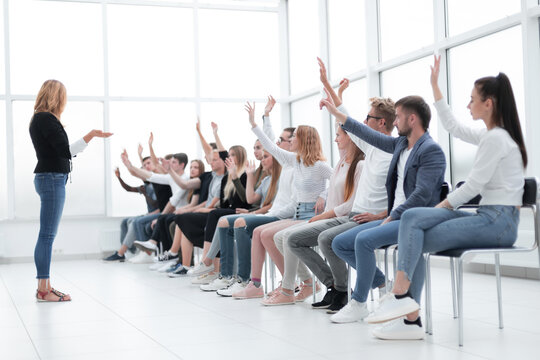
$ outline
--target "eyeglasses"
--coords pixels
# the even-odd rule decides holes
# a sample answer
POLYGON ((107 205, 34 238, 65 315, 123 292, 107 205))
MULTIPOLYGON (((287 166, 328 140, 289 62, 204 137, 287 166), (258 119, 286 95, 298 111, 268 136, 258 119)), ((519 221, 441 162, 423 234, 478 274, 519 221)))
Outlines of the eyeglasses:
POLYGON ((277 141, 277 144, 281 144, 282 142, 286 142, 290 143, 291 142, 290 138, 289 140, 285 139, 284 138, 280 136, 277 141))
POLYGON ((383 119, 383 117, 372 116, 368 114, 369 115, 367 115, 365 120, 368 121, 369 121, 370 118, 374 119, 379 120, 383 119))

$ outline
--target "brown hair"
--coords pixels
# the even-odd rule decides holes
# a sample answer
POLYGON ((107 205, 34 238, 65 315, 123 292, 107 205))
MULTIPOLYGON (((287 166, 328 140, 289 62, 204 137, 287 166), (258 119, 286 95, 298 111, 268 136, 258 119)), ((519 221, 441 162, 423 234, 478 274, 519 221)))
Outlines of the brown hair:
POLYGON ((354 193, 355 189, 355 175, 357 166, 359 161, 364 160, 365 154, 354 144, 353 149, 352 159, 346 176, 345 188, 344 201, 347 202, 354 193))
POLYGON ((371 107, 372 107, 376 116, 384 118, 386 122, 385 127, 388 132, 392 132, 394 127, 395 115, 395 105, 392 99, 386 98, 373 97, 369 99, 371 107))
MULTIPOLYGON (((279 162, 273 158, 271 173, 271 180, 264 202, 261 206, 266 206, 273 202, 275 196, 278 190, 278 184, 282 168, 279 162)), ((269 154, 266 150, 265 152, 269 154)))
POLYGON ((326 160, 322 152, 322 146, 320 137, 317 130, 313 127, 305 125, 300 125, 296 130, 296 136, 298 139, 297 162, 303 161, 304 166, 312 166, 318 161, 324 161, 326 160))
POLYGON ((43 112, 48 112, 53 114, 59 119, 67 101, 67 94, 65 86, 61 82, 57 80, 48 80, 43 83, 37 95, 36 100, 34 107, 34 113, 43 112))
POLYGON ((407 96, 402 98, 395 103, 395 107, 401 107, 403 110, 414 113, 420 118, 424 131, 428 130, 431 117, 431 111, 428 104, 424 100, 421 96, 407 96))
MULTIPOLYGON (((197 177, 203 174, 205 170, 205 166, 203 162, 201 160, 197 159, 194 159, 196 160, 192 160, 191 163, 195 162, 198 163, 199 169, 199 173, 197 176, 197 177)), ((192 197, 194 192, 194 189, 191 189, 188 193, 187 197, 188 201, 188 203, 191 202, 192 197)))
POLYGON ((521 154, 524 168, 528 162, 527 152, 525 147, 524 140, 512 87, 509 78, 503 73, 499 73, 497 77, 484 77, 475 81, 475 86, 483 101, 490 97, 494 103, 493 106, 494 111, 493 116, 496 125, 506 130, 519 147, 521 154))

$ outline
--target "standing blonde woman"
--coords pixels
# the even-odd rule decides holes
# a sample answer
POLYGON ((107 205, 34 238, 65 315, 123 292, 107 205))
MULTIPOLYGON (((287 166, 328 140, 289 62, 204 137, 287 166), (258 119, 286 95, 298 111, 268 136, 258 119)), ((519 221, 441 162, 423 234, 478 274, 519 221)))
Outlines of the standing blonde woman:
POLYGON ((56 80, 47 80, 42 86, 37 96, 34 108, 34 114, 30 123, 30 135, 35 149, 38 162, 34 171, 35 175, 34 183, 36 191, 39 195, 41 200, 40 221, 40 229, 34 255, 37 272, 38 286, 36 297, 38 301, 54 302, 71 301, 70 296, 54 289, 50 283, 49 273, 51 260, 52 247, 61 217, 65 200, 65 186, 71 167, 71 159, 86 148, 87 144, 95 137, 108 138, 113 134, 99 130, 92 130, 82 138, 70 145, 68 137, 60 120, 67 101, 66 89, 62 83, 56 80))

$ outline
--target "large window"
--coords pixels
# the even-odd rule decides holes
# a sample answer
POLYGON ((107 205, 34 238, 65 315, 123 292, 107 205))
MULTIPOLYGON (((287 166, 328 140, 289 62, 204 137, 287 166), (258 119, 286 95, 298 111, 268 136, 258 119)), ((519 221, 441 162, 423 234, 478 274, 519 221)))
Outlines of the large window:
POLYGON ((316 57, 320 55, 319 16, 317 3, 311 0, 288 0, 288 7, 289 53, 290 85, 292 94, 318 86, 318 67, 316 57))
POLYGON ((279 95, 279 54, 276 50, 278 46, 278 32, 270 29, 277 29, 278 18, 276 13, 257 13, 220 10, 199 10, 199 21, 201 92, 201 97, 222 97, 226 96, 244 98, 265 97, 269 94, 279 95))
MULTIPOLYGON (((483 123, 479 121, 474 125, 467 107, 475 79, 485 76, 495 76, 500 72, 506 73, 511 81, 517 104, 523 130, 525 133, 523 69, 521 34, 521 27, 518 26, 483 38, 449 50, 450 74, 450 94, 451 106, 458 119, 479 127, 484 127, 483 123)), ((472 155, 476 153, 476 146, 464 142, 454 138, 452 138, 452 159, 453 181, 465 180, 471 168, 474 159, 472 155)))
POLYGON ((102 12, 101 5, 81 3, 18 0, 10 2, 10 37, 11 91, 15 94, 36 94, 44 81, 48 79, 58 79, 64 83, 69 95, 103 95, 103 73, 102 12))
POLYGON ((110 94, 120 96, 163 96, 167 97, 184 96, 190 97, 195 95, 195 75, 193 43, 193 9, 164 8, 145 6, 108 5, 109 62, 110 94))
POLYGON ((495 21, 510 15, 520 12, 521 8, 521 0, 477 0, 473 1, 461 0, 448 0, 448 28, 450 35, 459 34, 490 22, 495 21))
POLYGON ((406 1, 398 0, 379 0, 380 12, 380 23, 381 49, 382 59, 385 60, 416 50, 433 42, 433 0, 410 0, 406 1))
POLYGON ((0 101, 0 220, 7 218, 8 214, 8 188, 7 183, 8 179, 7 174, 7 148, 5 139, 7 138, 6 133, 5 101, 0 101))

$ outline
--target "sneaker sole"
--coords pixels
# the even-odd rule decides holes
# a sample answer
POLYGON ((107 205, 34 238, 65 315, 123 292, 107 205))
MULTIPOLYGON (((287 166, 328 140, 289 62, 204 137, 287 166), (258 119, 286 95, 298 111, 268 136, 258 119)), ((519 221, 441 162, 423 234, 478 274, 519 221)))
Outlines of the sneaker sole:
POLYGON ((315 310, 325 310, 329 308, 331 304, 320 306, 313 306, 313 303, 311 308, 315 310))
POLYGON ((138 249, 142 251, 147 251, 156 252, 156 249, 154 249, 148 248, 141 244, 137 243, 135 243, 134 246, 138 249))
POLYGON ((409 333, 403 333, 385 334, 384 332, 380 332, 376 329, 374 329, 371 334, 379 339, 386 340, 423 340, 425 336, 425 334, 423 330, 417 334, 409 333))
POLYGON ((261 305, 266 306, 273 306, 290 305, 295 305, 295 302, 280 303, 276 303, 274 304, 261 302, 261 305))
POLYGON ((370 316, 364 319, 364 321, 370 324, 376 324, 385 322, 397 319, 408 314, 416 311, 421 308, 416 304, 412 304, 402 308, 394 311, 390 313, 378 316, 370 316))

